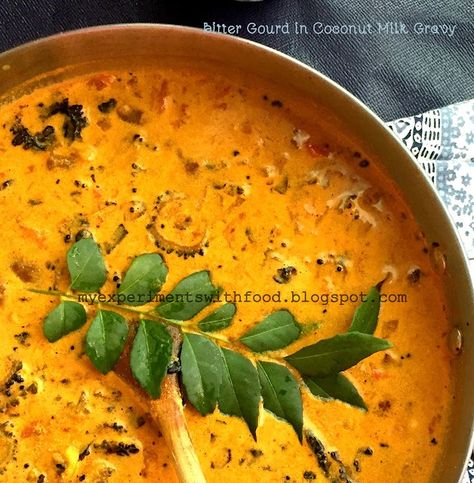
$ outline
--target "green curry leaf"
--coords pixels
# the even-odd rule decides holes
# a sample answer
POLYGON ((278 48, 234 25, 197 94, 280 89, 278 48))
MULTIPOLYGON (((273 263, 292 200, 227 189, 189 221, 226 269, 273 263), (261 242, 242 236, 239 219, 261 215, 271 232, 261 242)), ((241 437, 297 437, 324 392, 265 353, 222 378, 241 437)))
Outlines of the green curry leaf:
POLYGON ((195 272, 181 280, 170 293, 166 295, 165 299, 155 310, 160 316, 166 319, 182 321, 191 319, 193 317, 205 307, 211 304, 215 299, 219 292, 218 288, 212 284, 209 272, 206 270, 195 272))
POLYGON ((132 262, 118 290, 119 300, 123 300, 127 305, 138 306, 149 303, 161 288, 166 279, 168 270, 161 256, 155 253, 138 255, 132 262))
POLYGON ((45 335, 49 342, 54 342, 66 335, 78 329, 84 325, 86 321, 86 312, 83 306, 77 302, 67 301, 63 301, 54 309, 50 312, 44 321, 43 328, 44 335, 45 335))
POLYGON ((128 333, 128 324, 124 317, 117 313, 111 311, 99 310, 91 323, 86 335, 85 344, 85 350, 88 356, 94 365, 101 373, 105 374, 113 369, 121 354, 125 345, 128 333))
POLYGON ((228 327, 231 323, 236 311, 236 306, 232 303, 226 303, 211 313, 206 317, 199 322, 198 325, 199 329, 204 332, 211 332, 221 330, 228 327))
POLYGON ((353 317, 349 332, 358 332, 368 334, 373 334, 377 326, 377 323, 380 310, 380 291, 378 287, 374 285, 370 290, 365 300, 356 310, 353 317))
POLYGON ((257 372, 253 364, 244 356, 236 352, 225 349, 221 349, 223 365, 222 382, 220 388, 218 400, 219 409, 225 414, 240 417, 244 419, 252 435, 256 440, 256 431, 258 423, 259 406, 260 398, 260 387, 257 372))
POLYGON ((306 347, 286 357, 285 360, 299 371, 303 375, 318 377, 324 377, 336 374, 353 366, 363 359, 371 355, 376 352, 388 349, 393 346, 389 341, 375 337, 371 335, 354 332, 340 334, 328 339, 321 340, 316 343, 306 347))
POLYGON ((301 443, 302 439, 303 417, 303 407, 299 384, 288 369, 283 365, 270 362, 258 361, 257 368, 262 390, 264 408, 271 412, 277 417, 288 421, 293 427, 301 443))
POLYGON ((300 326, 296 321, 292 314, 287 310, 283 309, 272 313, 262 321, 245 333, 240 339, 241 342, 255 352, 260 352, 280 349, 285 347, 298 338, 301 332, 300 326))
POLYGON ((215 408, 222 379, 222 357, 219 348, 211 341, 202 336, 196 334, 188 333, 183 335, 183 343, 181 353, 182 379, 188 399, 201 415, 205 415, 211 413, 215 408))
POLYGON ((172 351, 172 337, 164 325, 156 321, 142 319, 139 324, 138 330, 133 343, 130 355, 130 364, 133 375, 147 393, 153 398, 159 398, 161 394, 161 383, 166 374, 172 351))
POLYGON ((105 282, 107 273, 104 261, 98 245, 93 238, 83 238, 72 245, 67 254, 67 264, 71 279, 71 289, 86 292, 91 292, 98 291, 105 282))
POLYGON ((304 381, 312 394, 324 400, 332 400, 336 399, 367 411, 367 408, 362 398, 354 386, 347 377, 340 373, 338 374, 329 376, 322 378, 308 377, 304 377, 304 381))

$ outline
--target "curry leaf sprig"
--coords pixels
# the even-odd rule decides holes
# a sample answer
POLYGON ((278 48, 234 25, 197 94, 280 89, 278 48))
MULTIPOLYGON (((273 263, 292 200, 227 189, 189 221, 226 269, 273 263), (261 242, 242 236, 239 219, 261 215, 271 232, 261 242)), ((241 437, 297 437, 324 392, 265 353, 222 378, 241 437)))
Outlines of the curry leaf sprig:
MULTIPOLYGON (((232 341, 218 333, 231 325, 237 309, 234 303, 225 303, 197 322, 192 320, 205 308, 215 303, 221 289, 213 284, 209 271, 204 270, 192 273, 177 283, 175 287, 148 311, 136 308, 152 303, 166 281, 168 269, 159 253, 146 253, 133 259, 117 292, 120 302, 98 302, 99 307, 85 334, 85 352, 95 367, 103 374, 113 370, 130 339, 130 366, 133 376, 151 398, 160 398, 161 385, 173 358, 173 339, 168 327, 173 327, 178 330, 182 344, 179 356, 182 383, 188 400, 200 414, 206 415, 218 408, 222 413, 242 418, 255 439, 261 400, 264 409, 292 425, 300 441, 302 440, 303 416, 302 389, 323 400, 338 400, 363 410, 368 410, 356 388, 343 372, 375 353, 390 348, 392 343, 374 336, 380 309, 380 284, 370 290, 367 299, 356 309, 349 331, 306 346, 295 352, 282 356, 281 351, 300 338, 303 329, 291 312, 285 309, 274 311, 242 335, 238 341, 232 341), (134 314, 140 318, 136 331, 131 331, 123 312, 134 314)), ((60 296, 62 302, 45 317, 43 328, 46 338, 52 343, 85 325, 87 316, 84 306, 75 300, 82 293, 99 292, 107 279, 107 268, 99 246, 93 238, 85 238, 75 243, 67 253, 67 264, 71 280, 70 294, 32 289, 33 292, 60 296)))

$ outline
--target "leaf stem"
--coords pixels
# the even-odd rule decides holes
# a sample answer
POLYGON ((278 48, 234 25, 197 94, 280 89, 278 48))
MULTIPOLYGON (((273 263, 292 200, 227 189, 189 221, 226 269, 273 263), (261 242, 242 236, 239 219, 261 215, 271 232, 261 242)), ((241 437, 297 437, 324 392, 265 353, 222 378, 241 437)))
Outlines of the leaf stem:
MULTIPOLYGON (((136 314, 140 316, 146 316, 146 318, 158 321, 163 323, 166 325, 172 325, 180 328, 183 324, 177 321, 156 316, 149 312, 140 310, 124 304, 119 304, 112 302, 89 299, 88 304, 98 305, 112 307, 115 309, 124 311, 136 314)), ((39 294, 53 296, 58 296, 66 300, 78 302, 77 296, 73 294, 52 290, 41 290, 43 289, 30 288, 28 291, 39 294)))
MULTIPOLYGON (((217 334, 213 334, 202 331, 198 328, 187 323, 161 317, 153 313, 153 311, 147 311, 136 309, 128 305, 105 301, 101 301, 91 298, 90 298, 87 304, 91 304, 101 306, 113 307, 114 309, 136 314, 141 318, 144 318, 160 322, 166 325, 176 327, 183 331, 183 329, 190 329, 189 331, 198 333, 203 336, 230 344, 233 344, 227 337, 217 334)), ((46 290, 33 288, 29 288, 28 291, 33 293, 57 297, 66 300, 78 302, 77 296, 73 294, 54 290, 46 290)))
POLYGON ((30 292, 40 294, 54 296, 61 296, 66 295, 62 292, 53 290, 45 290, 33 288, 28 288, 27 290, 30 292))
POLYGON ((187 327, 186 326, 182 328, 189 329, 184 332, 194 332, 199 334, 205 337, 221 341, 231 345, 233 345, 233 341, 232 341, 228 338, 224 336, 219 334, 206 332, 202 331, 198 328, 195 326, 187 327))

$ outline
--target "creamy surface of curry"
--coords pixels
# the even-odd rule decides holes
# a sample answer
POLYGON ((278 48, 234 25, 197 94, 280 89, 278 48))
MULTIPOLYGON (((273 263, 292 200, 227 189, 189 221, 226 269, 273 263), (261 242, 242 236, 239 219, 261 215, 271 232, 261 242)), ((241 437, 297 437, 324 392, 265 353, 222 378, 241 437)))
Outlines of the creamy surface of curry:
MULTIPOLYGON (((376 335, 393 341, 393 349, 372 355, 346 373, 368 405, 367 413, 339 401, 322 401, 303 388, 304 422, 324 444, 323 455, 331 465, 325 475, 320 458, 306 442, 300 443, 292 427, 262 409, 255 442, 242 420, 216 412, 204 418, 188 404, 185 413, 200 462, 208 482, 294 481, 429 482, 442 458, 449 423, 453 384, 451 369, 453 358, 447 340, 450 327, 434 240, 425 239, 401 195, 372 158, 338 132, 324 111, 261 80, 208 67, 160 67, 132 71, 100 72, 41 87, 0 107, 0 305, 2 340, 0 347, 0 481, 80 481, 103 482, 176 481, 173 460, 158 427, 154 426, 140 397, 112 371, 103 377, 83 353, 84 331, 75 331, 51 345, 42 334, 42 321, 58 299, 33 293, 28 288, 67 290, 69 283, 65 256, 72 243, 87 231, 104 250, 109 275, 102 292, 113 294, 132 258, 143 253, 161 253, 169 268, 164 293, 189 273, 207 268, 215 282, 236 297, 251 291, 251 301, 238 301, 235 322, 222 333, 233 341, 275 309, 289 308, 303 326, 303 336, 291 346, 292 350, 347 330, 358 301, 342 301, 340 296, 363 293, 384 279, 382 294, 392 294, 392 301, 383 302, 376 335), (79 107, 86 122, 75 119, 66 128, 64 114, 44 115, 53 104, 79 107), (338 301, 306 301, 314 294, 338 294, 338 301), (254 295, 279 294, 278 301, 253 302, 254 295)), ((86 309, 91 316, 98 307, 91 304, 86 309)))

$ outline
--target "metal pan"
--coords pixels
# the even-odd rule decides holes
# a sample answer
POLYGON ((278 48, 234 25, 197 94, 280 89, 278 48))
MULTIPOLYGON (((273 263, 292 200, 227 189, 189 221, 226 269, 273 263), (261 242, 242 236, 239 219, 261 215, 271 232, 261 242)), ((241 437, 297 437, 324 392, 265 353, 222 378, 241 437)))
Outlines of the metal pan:
POLYGON ((267 78, 291 91, 296 91, 329 110, 338 120, 343 129, 378 160, 400 188, 428 239, 439 241, 445 252, 447 260, 446 285, 452 322, 463 332, 464 346, 456 364, 456 383, 453 418, 448 438, 449 444, 436 477, 436 483, 459 482, 471 449, 474 417, 474 387, 472 383, 474 372, 474 291, 468 268, 468 261, 454 227, 441 201, 427 178, 406 149, 376 115, 345 90, 313 69, 289 57, 250 41, 179 26, 134 24, 99 27, 61 34, 21 46, 0 55, 0 98, 6 99, 19 93, 19 89, 33 88, 40 83, 46 83, 78 73, 90 72, 100 69, 141 65, 165 57, 184 58, 216 62, 226 67, 240 69, 257 76, 267 78))

